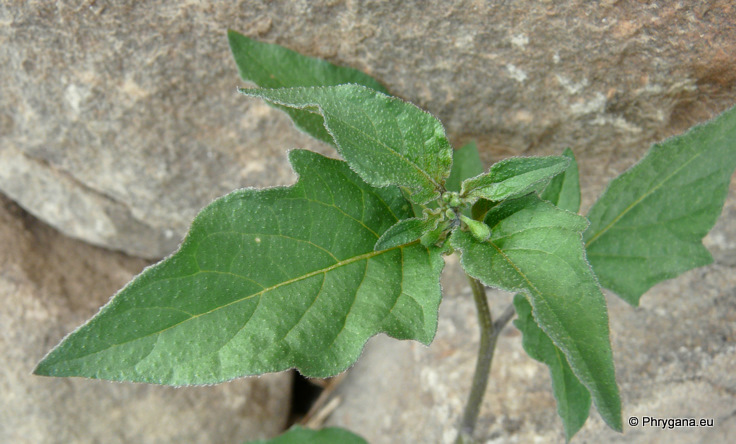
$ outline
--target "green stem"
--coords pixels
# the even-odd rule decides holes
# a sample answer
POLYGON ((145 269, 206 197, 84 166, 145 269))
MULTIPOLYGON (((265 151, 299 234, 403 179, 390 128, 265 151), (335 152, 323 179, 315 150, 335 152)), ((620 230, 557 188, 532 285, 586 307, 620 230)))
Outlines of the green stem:
POLYGON ((460 425, 456 444, 462 444, 475 442, 472 438, 477 421, 490 374, 490 370, 497 339, 497 333, 503 326, 497 330, 494 325, 484 286, 480 281, 467 275, 471 287, 478 313, 478 318, 480 330, 480 341, 478 357, 469 396, 460 425))

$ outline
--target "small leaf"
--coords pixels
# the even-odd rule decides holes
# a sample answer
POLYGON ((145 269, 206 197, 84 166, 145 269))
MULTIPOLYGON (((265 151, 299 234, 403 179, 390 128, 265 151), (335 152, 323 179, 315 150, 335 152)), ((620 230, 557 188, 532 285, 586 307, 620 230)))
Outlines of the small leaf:
POLYGON ((424 209, 430 209, 437 208, 436 201, 432 201, 426 204, 420 205, 415 203, 411 201, 410 196, 411 194, 406 188, 402 187, 402 195, 410 202, 412 207, 413 215, 418 218, 422 218, 424 213, 424 209))
MULTIPOLYGON (((350 83, 363 85, 374 90, 387 93, 386 89, 374 79, 362 72, 354 69, 335 65, 321 59, 305 56, 279 45, 258 42, 234 31, 230 30, 228 36, 231 51, 238 67, 241 78, 263 88, 303 87, 310 86, 331 86, 350 83)), ((301 110, 280 106, 275 107, 287 113, 298 128, 317 139, 334 145, 334 141, 324 126, 324 120, 320 115, 301 110)))
POLYGON ((509 158, 492 165, 488 173, 465 180, 462 184, 461 196, 471 198, 483 198, 493 201, 499 201, 531 192, 541 183, 562 172, 567 168, 570 162, 569 158, 558 156, 545 157, 509 158))
POLYGON ((540 196, 543 199, 551 202, 560 208, 576 213, 580 210, 581 196, 578 166, 573 152, 570 148, 566 148, 562 155, 570 159, 570 166, 563 172, 554 177, 543 191, 540 196))
POLYGON ((590 393, 574 374, 564 354, 552 341, 543 330, 539 328, 532 315, 532 308, 527 299, 522 294, 517 294, 513 301, 518 317, 513 323, 523 334, 522 346, 530 357, 548 366, 552 382, 553 393, 557 402, 557 411, 563 422, 566 436, 568 442, 582 427, 588 418, 591 401, 590 393))
MULTIPOLYGON (((420 241, 423 246, 428 247, 435 246, 440 240, 444 232, 449 229, 451 223, 450 221, 446 221, 441 223, 435 228, 426 232, 421 236, 420 241)), ((445 249, 442 250, 445 251, 445 249)))
POLYGON ((293 108, 314 110, 324 117, 327 130, 334 138, 339 152, 356 172, 367 182, 376 187, 395 185, 408 187, 413 194, 409 197, 415 202, 422 204, 439 197, 445 178, 449 175, 452 162, 452 151, 441 123, 434 117, 411 104, 358 85, 343 85, 330 87, 267 89, 241 89, 241 93, 293 108))
POLYGON ((264 440, 250 441, 244 444, 368 444, 365 440, 359 436, 345 429, 334 427, 317 430, 311 430, 296 425, 291 427, 288 431, 278 437, 268 440, 264 440))
POLYGON ((413 218, 401 220, 384 232, 382 236, 377 240, 374 250, 378 251, 405 245, 420 239, 422 235, 437 228, 438 223, 440 219, 438 216, 431 216, 424 219, 413 218))
POLYGON ((452 169, 450 175, 446 181, 445 186, 448 191, 454 191, 459 192, 461 189, 461 184, 464 180, 481 174, 484 170, 477 147, 475 142, 471 142, 458 149, 453 151, 453 160, 452 169))
POLYGON ((471 234, 456 229, 450 237, 451 246, 462 251, 462 265, 467 272, 487 285, 514 292, 522 292, 532 305, 535 319, 539 326, 565 355, 574 373, 590 392, 598 410, 609 426, 618 431, 622 430, 620 398, 616 382, 610 343, 606 302, 585 257, 580 233, 588 226, 585 218, 558 208, 533 194, 524 197, 503 202, 489 211, 484 221, 492 230, 491 238, 485 242, 478 242, 471 234))
POLYGON ((179 252, 143 272, 123 289, 94 318, 62 341, 38 366, 34 373, 52 376, 72 376, 173 385, 212 384, 243 376, 296 368, 305 376, 320 377, 335 375, 355 362, 368 338, 382 331, 396 338, 430 343, 435 333, 440 296, 439 277, 443 263, 439 249, 428 249, 416 244, 378 251, 373 249, 378 238, 398 220, 411 216, 410 206, 395 187, 373 188, 366 184, 342 162, 307 151, 291 151, 289 158, 300 180, 293 187, 236 191, 210 204, 196 218, 179 252))
POLYGON ((615 292, 632 305, 638 305, 641 295, 657 283, 677 276, 686 271, 712 262, 712 256, 702 244, 702 239, 711 229, 719 216, 728 193, 730 179, 736 167, 736 108, 732 108, 711 121, 691 129, 686 133, 654 145, 646 156, 630 169, 612 181, 608 188, 593 206, 588 216, 591 224, 585 235, 588 258, 602 285, 615 292))

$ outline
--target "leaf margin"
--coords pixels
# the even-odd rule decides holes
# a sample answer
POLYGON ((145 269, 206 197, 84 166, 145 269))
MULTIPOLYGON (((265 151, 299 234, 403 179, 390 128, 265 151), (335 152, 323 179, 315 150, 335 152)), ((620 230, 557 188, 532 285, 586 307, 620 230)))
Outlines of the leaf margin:
MULTIPOLYGON (((355 356, 349 356, 344 366, 325 371, 312 369, 291 361, 286 364, 276 364, 264 369, 240 373, 234 376, 212 380, 207 379, 187 381, 165 381, 161 378, 147 376, 134 378, 127 376, 100 376, 101 369, 96 369, 95 375, 67 373, 55 371, 50 367, 49 358, 66 346, 69 339, 98 321, 101 315, 122 302, 118 296, 128 289, 142 284, 141 279, 160 268, 182 257, 177 255, 188 245, 194 245, 195 231, 195 223, 204 224, 208 222, 203 213, 214 205, 234 196, 239 192, 267 192, 271 193, 294 189, 300 182, 289 187, 274 187, 261 190, 251 188, 238 190, 216 200, 205 208, 195 219, 179 250, 158 263, 148 267, 116 293, 96 314, 63 338, 61 342, 49 351, 37 365, 32 373, 45 376, 73 376, 131 382, 143 382, 177 386, 204 385, 223 382, 240 377, 286 370, 295 368, 305 375, 317 377, 333 376, 353 365, 359 357, 366 342, 373 336, 384 333, 397 339, 412 339, 427 345, 432 342, 437 326, 437 311, 441 297, 439 282, 439 276, 444 265, 439 249, 420 247, 418 241, 412 244, 399 246, 392 249, 374 252, 372 248, 362 256, 372 257, 392 250, 417 247, 427 251, 427 264, 436 280, 436 294, 433 302, 424 308, 431 316, 423 321, 425 325, 421 327, 427 329, 420 337, 412 337, 397 330, 395 323, 402 321, 395 318, 393 312, 388 313, 381 327, 375 330, 361 341, 355 356)), ((328 158, 317 153, 304 150, 294 150, 289 152, 290 162, 298 155, 305 155, 345 165, 345 171, 354 174, 344 161, 328 158)), ((302 174, 295 161, 292 165, 300 179, 302 174)), ((322 271, 318 270, 298 279, 306 279, 322 271)), ((401 198, 408 213, 410 209, 408 202, 401 198)), ((57 360, 53 362, 66 362, 69 360, 57 360)), ((352 262, 364 259, 359 257, 352 262)), ((285 282, 280 285, 287 285, 291 282, 285 282)), ((401 196, 397 189, 396 196, 401 196)), ((110 369, 102 369, 109 373, 110 369)), ((155 333, 160 334, 165 329, 155 333)), ((355 179, 360 180, 356 174, 355 179)), ((250 298, 249 296, 239 301, 250 298)), ((219 305, 216 309, 223 308, 219 305)))

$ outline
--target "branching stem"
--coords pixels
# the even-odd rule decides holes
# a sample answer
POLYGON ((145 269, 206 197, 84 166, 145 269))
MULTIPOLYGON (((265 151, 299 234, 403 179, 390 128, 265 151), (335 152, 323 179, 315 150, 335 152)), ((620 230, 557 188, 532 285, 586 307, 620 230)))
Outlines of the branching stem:
POLYGON ((467 276, 472 291, 478 314, 480 334, 480 342, 478 356, 469 396, 459 428, 456 444, 463 444, 474 443, 473 435, 490 374, 490 371, 498 335, 504 327, 511 319, 515 312, 513 306, 509 305, 494 323, 491 313, 484 285, 476 279, 467 276))
POLYGON ((513 304, 509 304, 504 311, 501 316, 499 316, 493 323, 493 327, 494 333, 497 337, 503 329, 514 316, 516 312, 513 304))

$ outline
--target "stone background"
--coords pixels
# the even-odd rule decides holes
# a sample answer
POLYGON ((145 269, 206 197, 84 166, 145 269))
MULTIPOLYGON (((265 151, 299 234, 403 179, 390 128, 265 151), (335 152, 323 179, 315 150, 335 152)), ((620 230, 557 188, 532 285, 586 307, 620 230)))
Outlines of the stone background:
MULTIPOLYGON (((284 375, 258 379, 239 387, 173 392, 153 387, 100 384, 88 381, 50 382, 26 375, 48 347, 88 316, 147 262, 83 245, 55 234, 32 216, 73 238, 140 258, 158 259, 175 249, 195 213, 212 199, 237 187, 283 185, 294 180, 284 158, 289 148, 308 148, 329 154, 333 151, 293 130, 287 119, 256 100, 237 96, 235 87, 242 84, 230 57, 224 30, 231 28, 253 37, 369 72, 396 94, 432 112, 443 121, 455 146, 476 139, 486 164, 509 155, 555 154, 570 145, 580 161, 585 210, 611 179, 639 159, 653 141, 678 133, 736 103, 736 8, 727 0, 699 1, 413 1, 391 2, 349 1, 180 2, 166 1, 8 1, 0 4, 0 191, 30 214, 5 201, 1 250, 3 356, 13 356, 4 381, 0 440, 25 436, 33 423, 45 424, 30 442, 94 442, 107 427, 76 412, 95 412, 110 423, 153 419, 134 410, 116 411, 119 400, 137 396, 141 403, 193 410, 179 416, 180 423, 153 437, 150 426, 136 425, 138 436, 160 440, 211 428, 218 443, 248 427, 243 417, 208 407, 188 396, 211 396, 212 405, 232 405, 242 395, 284 384, 284 375), (201 410, 201 423, 189 418, 201 410)), ((623 440, 658 441, 718 440, 734 429, 734 331, 736 279, 736 199, 732 193, 723 217, 707 241, 716 263, 656 287, 636 310, 609 296, 614 350, 624 402, 624 414, 714 416, 719 426, 712 430, 680 431, 629 429, 621 436, 605 430, 595 415, 577 441, 623 440)), ((374 443, 392 441, 395 436, 430 442, 449 439, 472 367, 476 336, 471 305, 457 272, 447 273, 448 303, 443 303, 438 341, 427 350, 410 343, 373 342, 342 388, 343 404, 331 420, 356 428, 374 443), (407 390, 381 389, 384 382, 407 390)), ((523 355, 515 329, 509 328, 501 342, 480 430, 490 442, 562 439, 544 369, 523 355)), ((270 434, 284 419, 264 403, 257 403, 275 416, 259 433, 270 434)), ((288 390, 267 389, 283 405, 288 402, 288 390)), ((506 296, 493 294, 500 308, 506 296)))
POLYGON ((0 352, 3 364, 0 370, 0 442, 24 444, 59 443, 151 443, 178 442, 207 444, 216 443, 239 443, 248 438, 263 438, 278 433, 285 423, 289 410, 291 378, 288 373, 239 380, 214 387, 175 388, 140 384, 120 384, 105 381, 38 377, 30 374, 38 361, 63 337, 98 311, 110 296, 142 269, 149 262, 88 245, 64 236, 31 216, 5 197, 0 195, 0 352))

